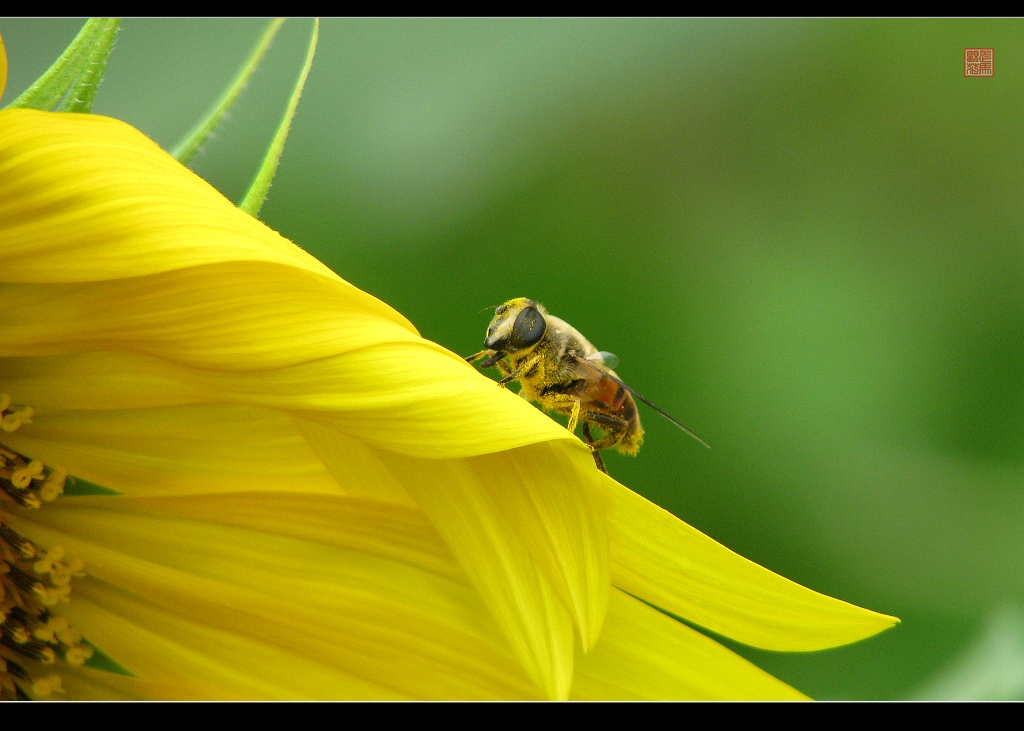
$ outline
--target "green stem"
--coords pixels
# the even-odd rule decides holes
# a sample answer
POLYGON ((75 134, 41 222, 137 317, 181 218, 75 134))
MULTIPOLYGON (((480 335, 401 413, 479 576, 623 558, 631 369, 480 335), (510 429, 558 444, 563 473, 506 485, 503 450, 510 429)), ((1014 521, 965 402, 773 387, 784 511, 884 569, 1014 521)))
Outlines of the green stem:
POLYGON ((42 110, 49 110, 59 102, 75 79, 82 71, 82 62, 86 59, 98 36, 105 26, 106 19, 89 19, 58 59, 27 89, 5 108, 28 108, 42 110))
POLYGON ((54 111, 85 113, 90 112, 110 54, 118 28, 120 19, 98 19, 100 26, 94 44, 88 53, 84 66, 54 111))
POLYGON ((266 198, 279 163, 293 118, 313 61, 319 34, 319 19, 315 19, 305 62, 280 124, 257 174, 250 188, 239 205, 240 209, 256 218, 266 198))
POLYGON ((183 164, 187 165, 206 141, 244 89, 271 44, 272 40, 285 20, 279 17, 270 21, 258 42, 241 68, 203 119, 199 121, 171 151, 172 155, 183 164))

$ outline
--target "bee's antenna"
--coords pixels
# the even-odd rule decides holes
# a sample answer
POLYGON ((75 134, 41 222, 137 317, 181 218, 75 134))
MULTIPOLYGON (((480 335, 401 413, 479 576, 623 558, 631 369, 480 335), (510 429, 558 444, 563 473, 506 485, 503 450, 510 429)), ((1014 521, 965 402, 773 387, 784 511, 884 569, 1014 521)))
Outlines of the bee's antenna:
POLYGON ((690 436, 707 448, 711 450, 711 446, 703 439, 687 427, 653 403, 641 394, 611 374, 605 371, 604 375, 613 380, 625 388, 635 396, 674 424, 690 436))
POLYGON ((489 306, 482 308, 478 311, 478 313, 482 313, 488 310, 494 310, 501 305, 492 305, 494 306, 489 306))
POLYGON ((642 401, 673 423, 690 436, 699 442, 708 449, 712 448, 706 441, 680 422, 634 390, 633 393, 642 401))

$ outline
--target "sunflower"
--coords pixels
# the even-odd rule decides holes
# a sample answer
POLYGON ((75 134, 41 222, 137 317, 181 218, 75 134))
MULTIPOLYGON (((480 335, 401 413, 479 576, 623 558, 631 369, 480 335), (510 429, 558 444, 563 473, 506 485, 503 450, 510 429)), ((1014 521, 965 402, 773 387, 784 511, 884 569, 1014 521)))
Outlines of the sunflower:
POLYGON ((666 612, 741 643, 774 650, 809 651, 848 643, 874 634, 897 621, 803 588, 735 554, 595 469, 586 446, 556 423, 417 332, 410 322, 235 206, 128 124, 101 116, 14 109, 0 112, 0 565, 0 697, 151 698, 802 698, 799 693, 666 612))

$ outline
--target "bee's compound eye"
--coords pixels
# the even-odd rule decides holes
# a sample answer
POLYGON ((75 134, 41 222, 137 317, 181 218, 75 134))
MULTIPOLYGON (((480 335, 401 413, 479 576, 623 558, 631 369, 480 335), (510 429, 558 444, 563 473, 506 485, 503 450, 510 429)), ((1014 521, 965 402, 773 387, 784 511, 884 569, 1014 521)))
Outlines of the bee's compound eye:
POLYGON ((542 314, 535 308, 531 306, 523 309, 518 315, 513 326, 512 332, 509 338, 509 346, 515 350, 520 350, 536 344, 544 334, 546 327, 546 322, 542 314))

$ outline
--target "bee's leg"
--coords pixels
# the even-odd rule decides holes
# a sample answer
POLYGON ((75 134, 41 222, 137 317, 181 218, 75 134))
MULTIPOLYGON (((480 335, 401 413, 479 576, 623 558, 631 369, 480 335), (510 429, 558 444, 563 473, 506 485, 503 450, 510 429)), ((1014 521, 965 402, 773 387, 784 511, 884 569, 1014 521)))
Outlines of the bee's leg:
POLYGON ((595 441, 591 435, 589 423, 584 422, 582 428, 582 433, 586 441, 591 448, 591 452, 597 467, 603 473, 608 474, 608 472, 599 451, 593 448, 595 441))
POLYGON ((545 403, 545 408, 569 415, 569 421, 566 429, 574 434, 575 429, 578 424, 581 411, 581 400, 579 397, 569 394, 555 392, 544 395, 545 403))
POLYGON ((519 368, 497 382, 499 386, 503 387, 510 382, 517 379, 519 375, 527 371, 537 364, 540 360, 542 356, 538 355, 533 358, 519 368))
MULTIPOLYGON (((581 408, 581 399, 577 397, 571 397, 573 401, 573 404, 567 427, 568 431, 575 433, 574 432, 579 420, 581 408)), ((586 424, 584 424, 584 434, 588 433, 588 429, 586 424)), ((590 441, 588 437, 588 444, 590 441)))
POLYGON ((503 360, 506 356, 505 352, 496 351, 480 364, 480 368, 491 368, 497 365, 499 361, 503 360))
POLYGON ((470 363, 474 363, 479 360, 487 356, 492 356, 496 354, 495 350, 487 349, 466 357, 463 359, 470 363))
POLYGON ((591 443, 592 450, 596 451, 615 447, 624 438, 630 422, 614 416, 589 410, 584 416, 585 420, 595 423, 608 433, 603 437, 591 443))

